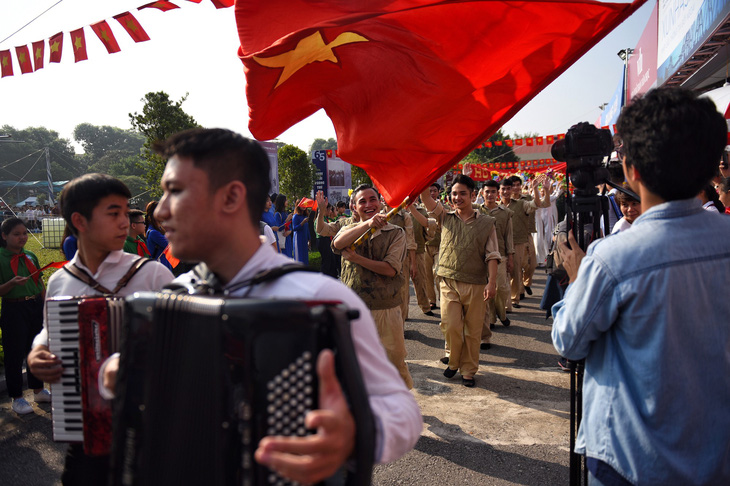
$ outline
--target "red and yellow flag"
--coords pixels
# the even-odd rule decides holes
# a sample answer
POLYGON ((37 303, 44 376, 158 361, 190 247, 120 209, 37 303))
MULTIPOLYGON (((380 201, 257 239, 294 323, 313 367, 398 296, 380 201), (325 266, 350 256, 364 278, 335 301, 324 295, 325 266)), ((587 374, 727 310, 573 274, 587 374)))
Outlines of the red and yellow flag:
POLYGON ((0 61, 1 77, 11 76, 13 75, 12 60, 10 50, 4 50, 0 52, 0 61))
POLYGON ((33 72, 33 68, 30 54, 27 46, 20 46, 15 48, 16 52, 17 60, 22 74, 31 73, 33 72))
POLYGON ((150 38, 134 16, 128 12, 113 16, 122 26, 136 43, 150 40, 150 38))
POLYGON ((59 32, 53 36, 49 39, 49 49, 50 51, 49 62, 58 63, 61 61, 62 52, 63 44, 63 32, 59 32))
POLYGON ((107 22, 102 20, 101 21, 90 25, 92 29, 104 45, 107 50, 109 54, 115 53, 120 51, 119 46, 107 22))
POLYGON ((45 41, 41 40, 42 41, 32 42, 32 48, 34 67, 34 72, 44 67, 45 41))
POLYGON ((633 4, 562 0, 521 1, 509 0, 349 0, 311 2, 306 0, 237 0, 235 11, 241 45, 239 53, 245 68, 250 132, 259 140, 271 140, 296 123, 323 108, 336 129, 340 158, 366 170, 391 206, 396 206, 407 196, 417 194, 490 136, 536 95, 647 0, 635 0, 633 4))
POLYGON ((75 62, 79 62, 88 59, 86 49, 86 45, 83 27, 70 32, 71 41, 73 48, 75 62))
POLYGON ((159 1, 152 2, 139 7, 138 10, 149 8, 155 8, 160 10, 164 12, 174 9, 181 8, 173 3, 166 0, 157 0, 159 1))

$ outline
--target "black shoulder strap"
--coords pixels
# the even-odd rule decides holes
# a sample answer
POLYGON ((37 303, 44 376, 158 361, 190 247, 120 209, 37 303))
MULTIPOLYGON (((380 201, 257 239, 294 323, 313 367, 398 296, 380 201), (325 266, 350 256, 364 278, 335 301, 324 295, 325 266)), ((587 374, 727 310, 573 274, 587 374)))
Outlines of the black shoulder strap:
POLYGON ((87 272, 74 264, 65 264, 62 268, 72 276, 105 295, 113 295, 120 291, 146 263, 150 261, 148 258, 140 257, 136 260, 135 260, 123 277, 119 280, 114 290, 109 290, 98 282, 87 272))
POLYGON ((275 280, 289 273, 300 271, 311 272, 318 272, 317 270, 298 263, 293 263, 271 268, 260 272, 256 274, 251 278, 234 285, 229 288, 225 289, 216 275, 208 268, 206 264, 201 262, 193 270, 194 277, 192 282, 188 285, 173 283, 164 288, 168 291, 195 294, 222 295, 227 295, 242 288, 249 287, 253 287, 257 285, 275 280))

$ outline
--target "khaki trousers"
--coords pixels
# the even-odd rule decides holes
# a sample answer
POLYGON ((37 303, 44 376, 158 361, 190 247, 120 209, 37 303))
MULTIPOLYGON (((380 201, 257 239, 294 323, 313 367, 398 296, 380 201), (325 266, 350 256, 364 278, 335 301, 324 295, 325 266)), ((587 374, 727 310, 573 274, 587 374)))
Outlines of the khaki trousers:
POLYGON ((413 282, 418 304, 423 313, 430 312, 430 302, 427 293, 426 287, 427 275, 425 253, 423 253, 416 253, 416 257, 417 271, 416 280, 413 282))
POLYGON ((438 247, 426 245, 426 250, 424 256, 425 260, 426 278, 425 287, 426 285, 426 294, 430 304, 437 304, 435 270, 434 265, 438 263, 438 247))
POLYGON ((410 260, 407 250, 405 260, 403 261, 402 270, 404 277, 404 284, 401 290, 401 304, 400 306, 402 318, 404 322, 408 317, 408 313, 410 301, 410 284, 409 286, 410 278, 410 260))
POLYGON ((371 310, 378 334, 387 356, 390 362, 395 366, 408 389, 413 389, 413 381, 405 360, 407 354, 405 346, 403 323, 400 307, 394 307, 394 308, 382 310, 371 310))
POLYGON ((537 267, 537 261, 536 250, 533 236, 531 233, 527 246, 528 256, 523 262, 523 286, 532 286, 532 279, 535 271, 537 267))
POLYGON ((497 279, 497 295, 486 302, 486 309, 484 323, 481 336, 481 341, 485 343, 491 343, 492 332, 490 328, 490 324, 496 323, 497 316, 502 321, 506 320, 506 303, 508 303, 510 298, 510 288, 506 268, 506 264, 507 258, 503 257, 502 261, 498 264, 497 279))
POLYGON ((520 294, 524 293, 523 270, 524 261, 528 256, 528 243, 524 243, 520 244, 514 244, 515 253, 513 257, 513 267, 511 275, 511 297, 512 303, 519 303, 520 299, 520 294))
POLYGON ((479 364, 480 340, 486 306, 483 296, 485 285, 481 284, 471 284, 445 278, 440 278, 441 316, 442 320, 440 326, 445 338, 445 344, 449 352, 449 369, 459 369, 462 376, 472 377, 477 373, 479 364))

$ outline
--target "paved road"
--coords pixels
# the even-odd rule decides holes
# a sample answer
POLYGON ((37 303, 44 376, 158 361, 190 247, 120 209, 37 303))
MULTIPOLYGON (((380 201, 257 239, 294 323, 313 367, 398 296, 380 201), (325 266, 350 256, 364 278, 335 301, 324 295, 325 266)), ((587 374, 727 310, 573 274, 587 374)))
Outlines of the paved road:
MULTIPOLYGON (((424 416, 424 431, 414 450, 398 461, 375 469, 373 485, 568 485, 569 376, 556 368, 557 357, 550 341, 550 323, 538 307, 545 275, 538 273, 534 287, 535 294, 523 303, 523 307, 510 315, 513 324, 508 328, 498 325, 494 335, 492 350, 482 352, 476 388, 469 389, 462 386, 459 376, 449 381, 441 374, 445 367, 437 360, 443 356, 443 340, 438 326, 439 318, 424 316, 412 300, 410 316, 405 328, 409 367, 415 382, 414 394, 424 416)), ((59 481, 65 445, 53 443, 50 436, 50 409, 48 405, 36 406, 36 414, 20 417, 11 411, 9 398, 0 395, 0 485, 57 485, 59 481)))

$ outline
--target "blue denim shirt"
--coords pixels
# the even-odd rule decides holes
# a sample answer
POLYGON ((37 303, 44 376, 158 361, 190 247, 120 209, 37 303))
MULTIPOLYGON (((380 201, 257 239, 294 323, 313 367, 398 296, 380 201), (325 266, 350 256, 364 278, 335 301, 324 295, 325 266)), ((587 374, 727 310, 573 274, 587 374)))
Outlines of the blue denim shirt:
POLYGON ((576 451, 605 462, 633 484, 681 485, 730 484, 730 217, 703 210, 698 199, 664 202, 638 217, 629 230, 593 243, 582 262, 575 282, 570 285, 563 300, 553 306, 554 325, 552 335, 555 347, 561 355, 574 360, 585 358, 583 417, 576 443, 576 451))

